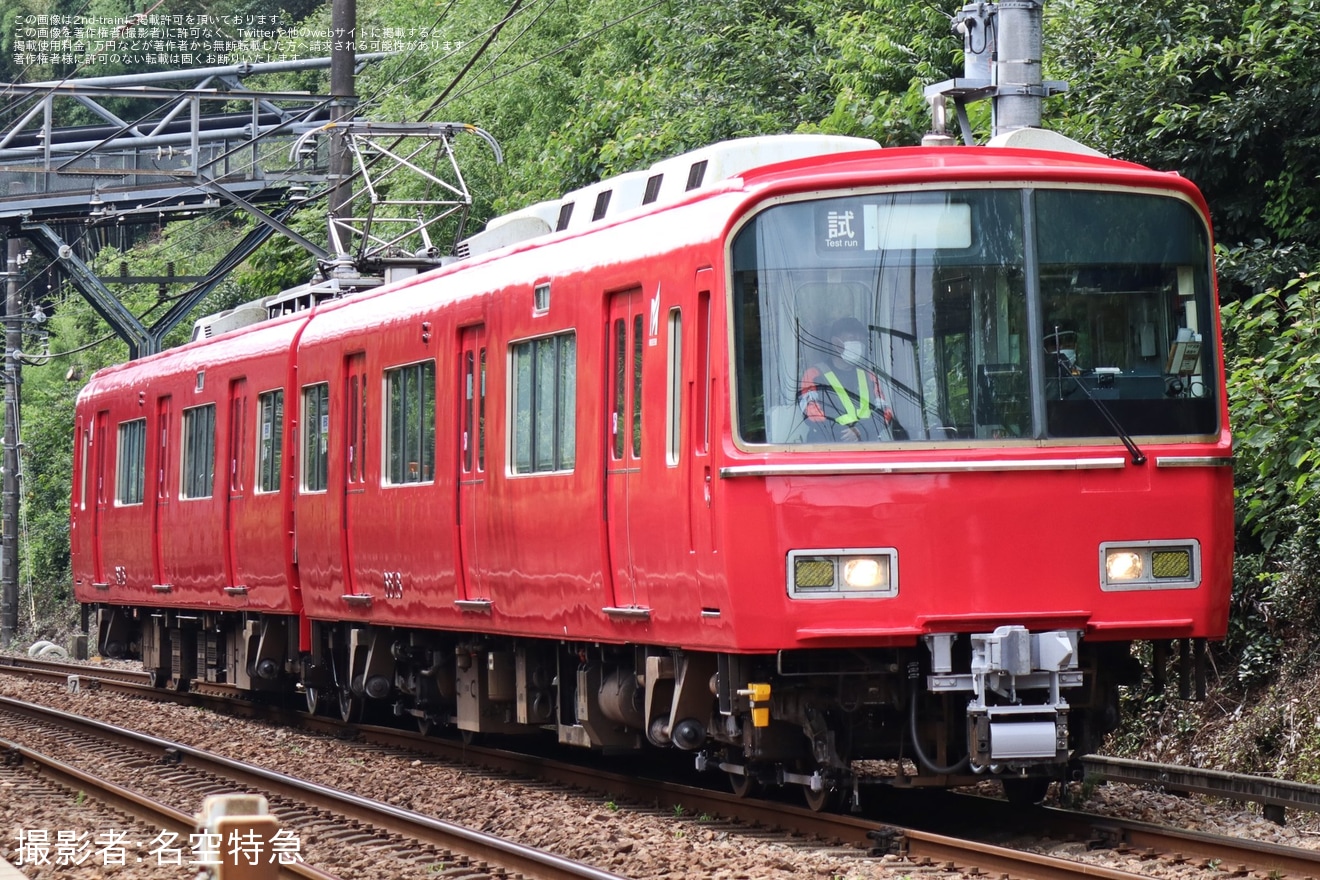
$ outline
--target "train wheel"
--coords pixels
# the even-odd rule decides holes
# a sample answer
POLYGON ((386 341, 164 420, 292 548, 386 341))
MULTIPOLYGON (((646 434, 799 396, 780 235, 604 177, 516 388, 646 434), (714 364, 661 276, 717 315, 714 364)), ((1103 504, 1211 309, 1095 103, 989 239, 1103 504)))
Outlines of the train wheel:
POLYGON ((815 791, 808 786, 803 786, 804 797, 807 807, 814 812, 823 812, 833 810, 839 801, 839 790, 830 788, 823 788, 819 791, 815 791))
POLYGON ((424 713, 416 716, 417 729, 421 735, 425 736, 429 734, 433 726, 434 719, 429 715, 424 713))
POLYGON ((316 715, 320 709, 320 705, 323 699, 323 694, 320 688, 312 686, 304 686, 304 694, 307 712, 312 715, 316 715))
POLYGON ((757 779, 749 773, 740 774, 729 772, 727 776, 731 790, 735 797, 742 798, 753 796, 759 792, 760 785, 757 779))
POLYGON ((1043 801, 1047 794, 1052 780, 1047 778, 1033 777, 1025 778, 1005 778, 1000 780, 1005 796, 1010 803, 1020 806, 1039 804, 1043 801))
POLYGON ((363 699, 353 694, 350 688, 341 685, 338 692, 338 706, 341 719, 346 723, 356 723, 361 720, 363 712, 363 699))

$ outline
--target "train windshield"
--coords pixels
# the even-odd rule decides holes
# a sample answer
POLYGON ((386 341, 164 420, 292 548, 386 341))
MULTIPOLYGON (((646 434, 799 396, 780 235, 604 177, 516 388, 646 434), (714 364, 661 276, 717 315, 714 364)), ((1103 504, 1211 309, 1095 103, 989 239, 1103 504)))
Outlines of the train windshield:
POLYGON ((1003 188, 882 193, 774 204, 753 217, 734 238, 732 307, 738 430, 743 444, 804 445, 899 441, 965 442, 1117 437, 1121 434, 1168 437, 1212 435, 1219 428, 1208 232, 1192 205, 1171 196, 1131 191, 1003 188))

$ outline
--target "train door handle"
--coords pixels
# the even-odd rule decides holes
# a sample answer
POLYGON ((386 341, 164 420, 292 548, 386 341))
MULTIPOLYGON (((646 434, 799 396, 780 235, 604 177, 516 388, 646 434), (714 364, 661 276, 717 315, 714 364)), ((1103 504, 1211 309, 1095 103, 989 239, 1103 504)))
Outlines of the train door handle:
POLYGON ((711 470, 709 466, 704 466, 704 497, 705 503, 708 508, 711 506, 711 470))

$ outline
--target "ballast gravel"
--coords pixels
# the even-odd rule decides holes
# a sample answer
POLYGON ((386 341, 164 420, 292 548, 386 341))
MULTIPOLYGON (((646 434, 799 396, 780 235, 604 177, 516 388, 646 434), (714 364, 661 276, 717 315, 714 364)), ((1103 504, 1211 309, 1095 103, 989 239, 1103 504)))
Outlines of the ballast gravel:
MULTIPOLYGON (((683 816, 568 793, 536 782, 500 781, 445 765, 415 760, 355 744, 166 703, 148 703, 108 692, 84 691, 73 695, 60 686, 0 675, 0 695, 53 707, 127 727, 377 799, 558 854, 636 880, 703 877, 710 880, 914 878, 932 873, 957 878, 957 872, 915 866, 891 855, 877 858, 822 844, 775 842, 752 830, 705 817, 683 816)), ((175 880, 199 875, 186 840, 163 846, 160 830, 134 826, 129 820, 78 795, 37 791, 20 776, 0 774, 0 854, 31 878, 116 877, 125 880, 175 880), (81 864, 72 863, 73 840, 84 844, 81 864), (64 863, 56 864, 59 840, 68 841, 64 863), (46 839, 46 864, 35 863, 43 851, 33 840, 46 839)), ((1099 813, 1297 846, 1320 848, 1318 828, 1308 815, 1279 827, 1241 805, 1121 786, 1069 791, 1070 806, 1099 813)), ((299 855, 312 865, 353 880, 408 880, 440 876, 449 866, 427 858, 393 859, 376 852, 355 850, 315 832, 297 842, 299 855)), ((1203 870, 1102 850, 1089 851, 1073 841, 1015 840, 1008 845, 1154 877, 1183 879, 1204 875, 1203 870)), ((201 805, 140 770, 123 769, 124 783, 191 814, 201 805)), ((110 776, 104 760, 69 746, 53 757, 110 776)), ((20 726, 0 719, 0 737, 41 749, 51 747, 20 726)))

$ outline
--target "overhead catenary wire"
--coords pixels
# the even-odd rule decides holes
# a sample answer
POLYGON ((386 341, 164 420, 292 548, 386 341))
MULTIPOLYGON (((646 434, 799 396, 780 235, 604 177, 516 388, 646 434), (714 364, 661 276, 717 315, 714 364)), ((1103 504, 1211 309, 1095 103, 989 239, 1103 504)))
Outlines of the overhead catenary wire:
MULTIPOLYGON (((380 105, 385 98, 390 96, 420 74, 446 61, 460 50, 456 49, 440 56, 418 70, 400 79, 397 75, 404 70, 409 60, 414 56, 421 45, 420 40, 398 58, 390 70, 382 71, 382 84, 371 94, 360 98, 358 105, 360 109, 380 105)), ((457 4, 458 0, 449 0, 448 4, 438 15, 428 30, 433 31, 439 28, 457 4)))
MULTIPOLYGON (((516 0, 502 19, 487 31, 487 38, 481 47, 455 76, 444 90, 418 118, 418 122, 423 122, 441 106, 451 99, 468 95, 480 89, 491 86, 505 77, 556 56, 617 26, 652 10, 669 0, 656 0, 628 14, 605 24, 588 33, 562 43, 554 49, 510 70, 484 80, 458 92, 454 91, 488 49, 501 29, 517 15, 525 11, 520 0, 516 0)), ((553 0, 539 11, 535 19, 513 39, 507 47, 481 70, 483 74, 526 35, 552 5, 553 0)), ((362 169, 357 169, 346 178, 346 182, 351 183, 363 175, 362 169)), ((368 171, 382 160, 378 157, 366 166, 368 171)), ((311 201, 324 197, 326 193, 321 191, 311 201)))
MULTIPOLYGON (((658 0, 616 20, 607 23, 587 34, 577 37, 526 63, 458 91, 464 79, 487 53, 504 28, 519 14, 525 10, 523 0, 514 0, 500 21, 488 29, 486 39, 450 83, 421 115, 422 121, 437 108, 453 97, 469 94, 478 89, 489 87, 512 73, 555 56, 620 24, 647 12, 659 5, 664 0, 658 0)), ((480 70, 483 74, 488 71, 529 32, 554 3, 543 4, 534 19, 493 59, 480 70)), ((235 214, 232 208, 224 218, 209 222, 182 241, 171 241, 168 246, 171 252, 186 247, 186 242, 200 238, 211 225, 226 221, 235 214)), ((149 211, 152 207, 166 205, 164 198, 154 202, 144 203, 138 210, 149 211)), ((380 100, 392 90, 393 86, 383 91, 378 89, 372 96, 373 100, 380 100)), ((198 288, 194 287, 187 291, 164 299, 170 301, 181 299, 198 288)), ((436 20, 442 22, 453 5, 452 1, 436 20)), ((244 163, 243 169, 252 168, 256 159, 244 163)), ((202 191, 205 187, 195 186, 189 191, 202 191)), ((353 177, 359 176, 361 172, 355 172, 353 177)))
POLYGON ((523 0, 513 0, 508 10, 504 16, 490 31, 486 39, 464 66, 459 70, 450 83, 419 116, 418 121, 426 121, 430 114, 439 107, 472 67, 490 47, 503 29, 514 16, 518 10, 522 6, 523 0))
POLYGON ((554 57, 596 37, 613 28, 669 2, 671 0, 653 0, 653 2, 641 7, 626 15, 607 23, 588 33, 567 41, 548 52, 490 78, 476 83, 450 96, 451 101, 464 97, 480 89, 486 88, 514 74, 554 57))

